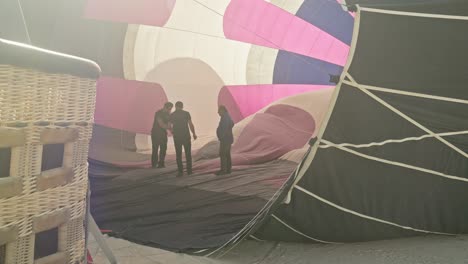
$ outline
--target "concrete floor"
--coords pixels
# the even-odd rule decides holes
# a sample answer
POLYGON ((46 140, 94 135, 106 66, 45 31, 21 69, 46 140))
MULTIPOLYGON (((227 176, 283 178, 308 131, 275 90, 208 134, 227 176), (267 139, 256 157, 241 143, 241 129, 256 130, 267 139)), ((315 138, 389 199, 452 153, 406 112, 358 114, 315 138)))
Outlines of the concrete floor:
MULTIPOLYGON (((353 244, 333 245, 298 244, 269 242, 246 241, 220 259, 213 259, 201 257, 196 257, 184 254, 178 254, 162 250, 138 245, 123 240, 112 238, 106 238, 120 264, 210 264, 282 264, 286 263, 303 264, 309 263, 318 264, 397 264, 405 263, 412 264, 468 264, 468 236, 450 237, 428 236, 414 238, 353 244)), ((97 247, 93 239, 90 239, 90 249, 96 264, 104 264, 109 263, 97 247)))

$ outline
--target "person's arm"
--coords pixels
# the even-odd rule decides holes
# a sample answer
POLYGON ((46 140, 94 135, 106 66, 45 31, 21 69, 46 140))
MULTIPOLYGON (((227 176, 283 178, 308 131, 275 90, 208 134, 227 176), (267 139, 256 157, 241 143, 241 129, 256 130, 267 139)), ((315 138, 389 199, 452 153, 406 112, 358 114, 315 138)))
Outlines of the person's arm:
POLYGON ((191 119, 190 118, 188 122, 189 126, 189 127, 192 133, 194 140, 198 139, 197 138, 197 134, 196 136, 195 129, 193 123, 191 119))
POLYGON ((221 141, 225 139, 227 131, 227 121, 225 116, 223 115, 220 120, 218 130, 218 139, 221 141))
POLYGON ((193 136, 193 139, 196 140, 197 138, 196 131, 195 133, 195 128, 191 119, 191 116, 189 112, 187 112, 188 118, 188 124, 193 136))
POLYGON ((169 129, 170 127, 169 122, 168 124, 164 124, 164 123, 160 117, 159 118, 158 116, 157 121, 160 127, 165 129, 169 129))
POLYGON ((169 121, 167 125, 169 127, 167 128, 170 132, 171 133, 173 134, 173 125, 171 121, 169 121))

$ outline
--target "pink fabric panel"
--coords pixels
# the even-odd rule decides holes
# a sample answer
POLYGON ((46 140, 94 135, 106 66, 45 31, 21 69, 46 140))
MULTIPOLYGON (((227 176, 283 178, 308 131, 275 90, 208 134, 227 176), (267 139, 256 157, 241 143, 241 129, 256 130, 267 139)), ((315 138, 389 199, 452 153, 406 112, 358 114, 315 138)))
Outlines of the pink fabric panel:
MULTIPOLYGON (((264 113, 256 114, 252 120, 244 129, 232 148, 232 162, 233 166, 243 166, 263 163, 275 160, 287 153, 293 150, 301 148, 306 144, 312 135, 315 129, 315 122, 313 117, 302 109, 287 105, 273 105, 264 113)), ((219 158, 201 163, 195 163, 194 169, 197 173, 213 171, 219 169, 219 158)))
POLYGON ((88 0, 85 12, 85 17, 92 19, 120 22, 135 24, 142 24, 156 26, 164 26, 170 17, 175 4, 176 0, 88 0))
POLYGON ((270 85, 254 85, 232 86, 226 86, 221 89, 218 99, 218 103, 226 106, 235 122, 239 122, 246 117, 251 115, 270 104, 280 99, 294 95, 321 89, 331 88, 333 86, 319 85, 302 85, 280 84, 272 84, 270 85))
POLYGON ((150 134, 153 122, 154 114, 157 110, 162 108, 163 104, 167 101, 167 97, 162 87, 158 84, 127 80, 109 77, 102 77, 98 80, 97 87, 97 93, 95 117, 95 123, 100 125, 136 133, 150 134))
POLYGON ((226 37, 231 39, 263 46, 289 51, 318 59, 339 65, 345 65, 349 48, 349 46, 313 25, 274 5, 262 0, 232 0, 229 5, 224 15, 223 28, 226 37))
POLYGON ((241 110, 242 107, 239 105, 231 93, 230 89, 228 87, 224 86, 219 93, 218 98, 218 105, 224 105, 227 109, 234 123, 236 123, 244 119, 247 116, 244 116, 241 110))

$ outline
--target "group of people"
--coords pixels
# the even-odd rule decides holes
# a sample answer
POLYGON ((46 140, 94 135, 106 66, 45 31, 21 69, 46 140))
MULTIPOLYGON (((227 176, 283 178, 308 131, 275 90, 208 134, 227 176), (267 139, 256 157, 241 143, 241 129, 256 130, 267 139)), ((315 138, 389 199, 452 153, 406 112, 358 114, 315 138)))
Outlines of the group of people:
MULTIPOLYGON (((167 149, 168 135, 168 131, 172 132, 176 154, 176 158, 178 170, 178 176, 183 176, 184 172, 184 168, 182 158, 182 147, 185 153, 186 165, 186 171, 189 176, 193 173, 192 168, 191 141, 197 139, 194 125, 192 121, 190 113, 183 109, 184 105, 179 100, 175 105, 175 111, 172 112, 174 105, 170 102, 165 103, 162 109, 155 113, 153 126, 151 135, 152 143, 152 168, 165 168, 165 158, 167 149)), ((215 174, 220 175, 230 174, 232 166, 231 161, 231 147, 234 140, 232 130, 234 124, 225 106, 218 106, 218 112, 220 119, 217 131, 217 136, 220 143, 219 153, 220 157, 221 169, 215 174)))

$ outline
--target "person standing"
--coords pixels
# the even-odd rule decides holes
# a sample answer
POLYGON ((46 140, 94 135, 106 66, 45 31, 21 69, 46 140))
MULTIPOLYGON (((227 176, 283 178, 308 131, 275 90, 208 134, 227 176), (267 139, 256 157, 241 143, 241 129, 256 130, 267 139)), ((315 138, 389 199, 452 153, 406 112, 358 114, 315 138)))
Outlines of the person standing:
POLYGON ((169 123, 170 114, 174 105, 170 102, 166 102, 163 108, 156 112, 154 116, 154 120, 151 134, 152 144, 152 167, 165 168, 165 159, 167 148, 167 143, 168 139, 167 134, 167 130, 170 128, 169 123))
POLYGON ((225 106, 220 105, 218 109, 218 113, 220 117, 220 121, 217 130, 217 136, 220 143, 219 154, 220 158, 221 168, 215 175, 223 175, 230 174, 232 166, 231 157, 231 147, 234 140, 232 131, 234 124, 225 106))
POLYGON ((191 144, 191 139, 190 130, 192 133, 194 141, 197 139, 194 126, 192 122, 190 113, 184 110, 183 109, 183 103, 179 101, 175 105, 176 110, 170 115, 170 120, 172 127, 174 142, 176 153, 176 157, 178 169, 178 176, 183 176, 184 168, 182 160, 182 146, 184 149, 186 160, 187 174, 190 175, 192 174, 192 167, 191 144))

